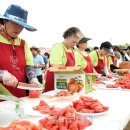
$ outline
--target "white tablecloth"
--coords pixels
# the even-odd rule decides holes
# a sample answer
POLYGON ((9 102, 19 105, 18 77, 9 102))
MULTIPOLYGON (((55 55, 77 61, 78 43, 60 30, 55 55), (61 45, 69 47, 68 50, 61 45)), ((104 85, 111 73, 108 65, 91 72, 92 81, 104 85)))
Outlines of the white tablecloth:
MULTIPOLYGON (((126 125, 128 122, 130 118, 130 107, 129 103, 130 95, 130 91, 114 90, 104 90, 98 89, 94 91, 88 94, 88 95, 93 97, 97 99, 104 105, 109 106, 109 110, 108 113, 98 116, 91 117, 93 118, 93 124, 91 128, 91 130, 123 130, 123 129, 126 125)), ((7 102, 7 101, 5 102, 0 102, 0 126, 4 126, 8 125, 11 121, 18 118, 17 113, 16 115, 14 108, 14 104, 11 102, 7 102)), ((30 99, 26 97, 27 98, 22 98, 22 103, 29 104, 29 103, 38 102, 39 99, 30 99)), ((26 117, 26 119, 31 121, 34 123, 35 123, 42 117, 34 116, 29 116, 31 117, 26 117)), ((49 94, 52 93, 54 93, 54 91, 49 92, 49 94)), ((63 106, 63 103, 61 103, 61 106, 63 106)), ((42 98, 43 97, 39 98, 42 99, 42 98)), ((87 128, 86 130, 88 130, 87 128)))

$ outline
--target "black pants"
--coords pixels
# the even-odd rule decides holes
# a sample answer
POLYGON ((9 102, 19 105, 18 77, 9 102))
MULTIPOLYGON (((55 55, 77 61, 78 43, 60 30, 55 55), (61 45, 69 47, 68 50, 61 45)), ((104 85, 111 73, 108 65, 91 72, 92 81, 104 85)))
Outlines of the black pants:
POLYGON ((40 76, 37 76, 38 81, 42 84, 43 83, 43 79, 42 75, 38 75, 40 76))
MULTIPOLYGON (((42 84, 43 83, 43 79, 42 75, 38 76, 37 77, 38 81, 42 84)), ((43 91, 42 92, 43 94, 43 91)))

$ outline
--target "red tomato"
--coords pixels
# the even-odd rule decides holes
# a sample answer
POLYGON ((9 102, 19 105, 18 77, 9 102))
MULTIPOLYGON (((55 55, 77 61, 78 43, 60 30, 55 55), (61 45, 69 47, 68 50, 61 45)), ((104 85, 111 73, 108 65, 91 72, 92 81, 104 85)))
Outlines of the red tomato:
POLYGON ((38 111, 42 114, 46 114, 50 112, 50 110, 49 106, 38 106, 38 111))
POLYGON ((38 106, 33 106, 33 110, 38 110, 38 106))
POLYGON ((78 104, 78 100, 74 101, 73 102, 74 109, 78 104))
POLYGON ((88 121, 90 122, 82 123, 83 122, 78 123, 78 126, 79 130, 82 130, 91 125, 92 125, 92 122, 88 121))
POLYGON ((51 126, 53 127, 49 130, 59 130, 59 127, 57 126, 51 126))
POLYGON ((69 130, 79 130, 78 127, 78 123, 76 122, 72 122, 74 123, 70 123, 69 126, 69 130))
POLYGON ((39 106, 43 106, 48 105, 44 100, 41 100, 39 104, 39 106))
POLYGON ((67 89, 70 91, 74 93, 78 91, 78 86, 75 82, 74 84, 67 84, 67 89))
POLYGON ((80 111, 80 112, 85 113, 94 113, 94 110, 88 109, 83 109, 81 110, 80 111))
POLYGON ((49 114, 51 116, 55 116, 53 117, 57 119, 59 117, 61 108, 56 108, 52 110, 51 110, 49 114))
POLYGON ((104 109, 102 107, 98 106, 97 105, 94 109, 93 107, 94 113, 99 113, 104 111, 104 109))
POLYGON ((30 90, 29 93, 29 98, 39 98, 41 94, 41 91, 37 90, 30 90))
POLYGON ((25 120, 21 121, 16 121, 18 120, 14 121, 9 125, 10 126, 6 128, 9 128, 6 130, 38 130, 38 127, 34 124, 30 122, 25 120))
POLYGON ((53 126, 53 121, 52 123, 49 119, 46 123, 45 125, 44 123, 44 127, 48 130, 50 130, 53 126))
POLYGON ((112 75, 109 75, 106 77, 111 78, 112 78, 112 75))
POLYGON ((109 107, 107 107, 103 106, 104 111, 108 111, 109 107))
POLYGON ((89 113, 96 113, 106 111, 108 110, 108 108, 102 105, 97 99, 93 99, 92 97, 85 96, 81 96, 80 99, 73 102, 73 106, 78 112, 89 113))
POLYGON ((68 130, 66 126, 61 126, 60 125, 59 130, 68 130))
POLYGON ((67 112, 67 109, 63 108, 65 109, 61 109, 60 112, 59 116, 65 116, 67 112))
POLYGON ((84 123, 79 123, 78 121, 78 126, 79 130, 81 130, 85 128, 86 127, 84 123))
POLYGON ((44 126, 44 123, 45 125, 48 119, 46 118, 41 118, 43 119, 39 120, 39 124, 42 126, 44 126))
POLYGON ((78 84, 78 88, 77 92, 80 92, 82 90, 83 86, 80 84, 78 84))
POLYGON ((86 121, 88 122, 85 122, 84 126, 85 128, 92 125, 92 122, 90 121, 86 121))
POLYGON ((4 128, 0 127, 0 130, 8 130, 8 128, 4 128))

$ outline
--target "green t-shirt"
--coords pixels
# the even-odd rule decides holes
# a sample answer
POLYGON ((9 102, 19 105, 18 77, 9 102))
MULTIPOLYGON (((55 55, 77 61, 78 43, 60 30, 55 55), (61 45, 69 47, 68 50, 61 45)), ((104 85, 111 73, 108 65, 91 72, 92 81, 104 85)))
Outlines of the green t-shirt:
POLYGON ((79 50, 77 50, 75 51, 76 63, 77 65, 81 66, 82 69, 85 69, 87 65, 87 63, 83 56, 79 50))
MULTIPOLYGON (((54 45, 51 49, 50 54, 50 63, 51 65, 56 64, 65 66, 67 61, 67 57, 66 56, 65 51, 71 52, 71 50, 66 48, 66 47, 63 43, 63 42, 59 43, 58 43, 54 45)), ((75 66, 76 65, 77 67, 78 64, 77 63, 79 62, 76 62, 75 66)), ((74 52, 74 57, 75 55, 75 50, 74 52)), ((75 59, 76 61, 76 58, 75 59)))
MULTIPOLYGON (((26 65, 33 65, 33 57, 29 47, 27 43, 25 41, 25 47, 24 45, 25 53, 26 65)), ((10 42, 5 38, 1 35, 0 36, 0 42, 7 44, 11 44, 11 42, 10 42)), ((14 41, 14 45, 20 45, 21 41, 21 39, 20 38, 16 38, 14 41)))
MULTIPOLYGON (((96 67, 98 64, 98 56, 96 51, 92 51, 90 54, 90 57, 92 61, 94 67, 96 67)), ((99 55, 100 59, 102 59, 104 58, 99 55)), ((98 54, 99 54, 99 53, 98 52, 98 54)))
POLYGON ((108 57, 109 63, 109 65, 113 64, 113 61, 111 56, 108 57))

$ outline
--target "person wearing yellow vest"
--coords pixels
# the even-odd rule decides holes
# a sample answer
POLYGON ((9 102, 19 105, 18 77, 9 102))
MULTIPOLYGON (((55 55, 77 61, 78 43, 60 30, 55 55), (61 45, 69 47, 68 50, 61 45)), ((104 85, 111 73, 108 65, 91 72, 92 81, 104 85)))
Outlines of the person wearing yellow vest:
POLYGON ((81 68, 83 69, 85 73, 97 73, 94 68, 90 57, 89 54, 85 51, 86 47, 87 49, 88 43, 87 44, 88 40, 92 40, 89 38, 83 37, 79 42, 77 45, 77 49, 78 48, 76 52, 76 59, 78 60, 75 60, 79 63, 77 64, 80 64, 81 68))
POLYGON ((18 36, 22 31, 24 28, 30 31, 35 31, 37 30, 33 27, 27 24, 27 18, 28 12, 24 9, 17 5, 13 5, 13 4, 8 7, 3 16, 1 14, 0 17, 0 22, 3 26, 1 30, 0 31, 0 87, 3 86, 11 93, 15 96, 19 97, 23 97, 26 96, 26 91, 21 89, 19 89, 17 88, 18 82, 26 82, 26 76, 30 82, 36 84, 41 87, 42 86, 38 81, 34 72, 33 68, 30 67, 33 65, 33 57, 31 53, 30 49, 28 45, 24 40, 19 38, 18 36))
POLYGON ((112 76, 111 72, 112 74, 111 67, 112 63, 113 65, 113 59, 114 55, 110 54, 108 54, 103 57, 103 58, 106 69, 107 67, 108 72, 106 73, 109 73, 108 77, 111 77, 112 76))
MULTIPOLYGON (((72 28, 68 28, 63 34, 64 41, 60 43, 55 44, 51 49, 50 54, 50 66, 55 67, 74 66, 76 65, 75 57, 74 46, 78 44, 80 39, 81 39, 82 34, 80 30, 76 27, 70 27, 72 28)), ((45 89, 44 91, 46 92, 54 89, 54 74, 48 70, 47 70, 45 74, 45 81, 46 81, 45 85, 45 89)))
POLYGON ((107 55, 113 53, 111 52, 112 44, 110 42, 106 41, 107 42, 103 42, 100 47, 100 50, 92 51, 90 54, 91 59, 94 67, 98 74, 99 73, 103 75, 105 75, 109 77, 109 73, 110 74, 107 66, 104 60, 104 57, 107 55))

